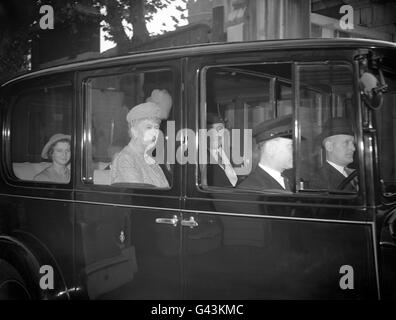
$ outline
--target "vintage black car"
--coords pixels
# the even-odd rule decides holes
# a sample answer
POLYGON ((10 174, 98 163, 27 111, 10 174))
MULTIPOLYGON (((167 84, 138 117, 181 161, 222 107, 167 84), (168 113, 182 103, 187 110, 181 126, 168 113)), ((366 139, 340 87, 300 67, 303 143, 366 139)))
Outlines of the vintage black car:
POLYGON ((133 53, 122 56, 74 62, 28 73, 2 84, 0 91, 1 154, 0 205, 0 298, 13 299, 396 299, 396 51, 394 43, 357 39, 306 39, 201 45, 133 53), (144 102, 155 89, 168 91, 173 101, 167 120, 160 123, 161 134, 152 155, 168 180, 169 188, 143 183, 112 183, 112 160, 130 141, 126 116, 134 106, 144 102), (292 118, 293 166, 286 172, 291 188, 238 188, 260 165, 261 154, 251 131, 261 122, 283 118, 292 118), (326 162, 323 140, 326 123, 335 118, 347 121, 353 131, 353 159, 348 167, 352 173, 337 187, 319 187, 313 183, 318 171, 326 162), (200 155, 211 155, 200 134, 208 128, 209 115, 223 119, 228 136, 229 169, 235 173, 233 183, 219 179, 200 155), (53 164, 42 155, 43 147, 54 134, 70 135, 70 160, 66 167, 70 175, 68 181, 42 181, 36 176, 53 164))

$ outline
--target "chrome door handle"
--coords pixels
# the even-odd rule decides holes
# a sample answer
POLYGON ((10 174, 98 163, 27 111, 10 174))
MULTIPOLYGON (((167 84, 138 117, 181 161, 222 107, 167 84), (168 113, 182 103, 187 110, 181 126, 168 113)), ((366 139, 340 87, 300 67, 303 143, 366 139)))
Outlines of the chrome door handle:
POLYGON ((161 224, 170 224, 176 227, 178 222, 179 221, 177 216, 175 215, 174 214, 173 218, 156 218, 155 222, 161 224))
POLYGON ((198 223, 193 216, 192 217, 191 215, 189 220, 182 220, 181 223, 182 226, 187 226, 191 228, 197 227, 198 225, 198 223))

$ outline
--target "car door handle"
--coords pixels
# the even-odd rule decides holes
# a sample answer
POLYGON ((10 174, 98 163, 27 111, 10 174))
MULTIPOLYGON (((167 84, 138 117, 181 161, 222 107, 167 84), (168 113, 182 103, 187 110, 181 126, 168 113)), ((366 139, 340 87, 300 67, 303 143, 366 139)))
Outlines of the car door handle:
POLYGON ((155 222, 159 224, 170 224, 176 227, 178 222, 179 221, 177 216, 175 215, 174 214, 173 218, 156 218, 155 222))
POLYGON ((187 226, 191 228, 194 228, 198 226, 198 223, 193 216, 190 216, 189 220, 182 220, 181 223, 182 226, 187 226))

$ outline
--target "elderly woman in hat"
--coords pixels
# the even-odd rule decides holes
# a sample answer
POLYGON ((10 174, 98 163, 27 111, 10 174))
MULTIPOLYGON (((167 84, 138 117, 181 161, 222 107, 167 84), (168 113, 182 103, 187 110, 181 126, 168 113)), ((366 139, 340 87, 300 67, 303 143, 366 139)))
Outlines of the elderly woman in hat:
POLYGON ((128 145, 119 152, 113 161, 111 168, 111 183, 138 183, 149 184, 158 187, 165 188, 170 186, 160 166, 147 153, 155 148, 160 130, 159 127, 162 120, 167 118, 172 104, 172 99, 167 91, 155 89, 145 103, 140 104, 132 108, 127 115, 126 119, 128 123, 131 139, 128 145))
POLYGON ((59 133, 52 136, 46 144, 43 149, 41 155, 42 159, 48 159, 52 161, 51 165, 36 175, 34 178, 35 181, 49 182, 64 183, 68 183, 70 180, 70 170, 68 166, 71 156, 70 144, 71 136, 59 133))

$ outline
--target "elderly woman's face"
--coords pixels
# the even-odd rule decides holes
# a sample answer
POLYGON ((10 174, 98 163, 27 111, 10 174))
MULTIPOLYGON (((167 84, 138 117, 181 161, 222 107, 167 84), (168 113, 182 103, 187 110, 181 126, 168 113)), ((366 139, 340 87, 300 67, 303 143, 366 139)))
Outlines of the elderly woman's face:
POLYGON ((60 165, 67 165, 69 161, 71 156, 70 145, 68 142, 57 142, 53 148, 52 159, 53 162, 60 165))
POLYGON ((148 146, 155 145, 159 134, 159 130, 160 120, 150 119, 144 119, 135 124, 132 128, 132 132, 133 136, 137 138, 143 145, 148 146))

